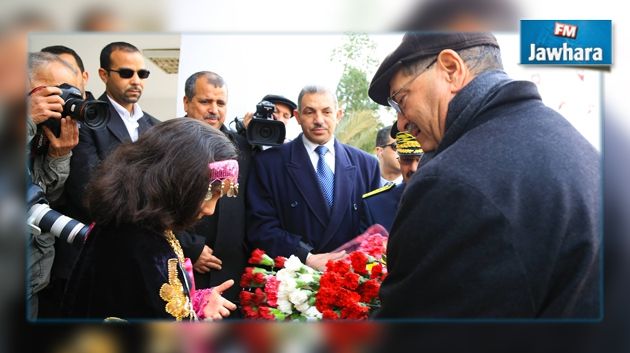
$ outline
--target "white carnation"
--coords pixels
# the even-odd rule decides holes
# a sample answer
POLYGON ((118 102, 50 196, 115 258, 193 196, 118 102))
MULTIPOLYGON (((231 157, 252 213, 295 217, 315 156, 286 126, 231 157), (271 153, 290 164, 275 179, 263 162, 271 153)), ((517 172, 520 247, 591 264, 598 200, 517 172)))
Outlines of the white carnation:
POLYGON ((277 301, 278 309, 284 313, 289 315, 293 312, 293 308, 292 303, 285 299, 281 299, 280 296, 277 301))
POLYGON ((302 313, 305 314, 311 307, 308 303, 308 301, 306 301, 297 305, 295 305, 295 308, 302 313))
POLYGON ((290 293, 289 294, 289 298, 291 302, 295 305, 298 305, 302 303, 307 302, 308 298, 308 294, 309 292, 302 290, 297 289, 299 290, 295 290, 290 293))
POLYGON ((321 312, 319 312, 315 306, 311 306, 306 312, 303 312, 304 316, 309 320, 317 320, 322 319, 323 316, 321 312))
POLYGON ((293 273, 297 272, 304 266, 297 256, 293 255, 291 255, 285 262, 285 269, 293 273))

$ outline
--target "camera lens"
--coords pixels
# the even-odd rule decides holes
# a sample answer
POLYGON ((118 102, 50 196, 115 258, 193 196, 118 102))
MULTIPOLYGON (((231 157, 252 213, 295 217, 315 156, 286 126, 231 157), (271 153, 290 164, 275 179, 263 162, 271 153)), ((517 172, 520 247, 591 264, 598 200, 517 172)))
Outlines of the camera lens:
POLYGON ((259 131, 259 136, 264 139, 267 139, 274 134, 271 128, 264 126, 266 127, 262 127, 259 131))
POLYGON ((108 107, 106 103, 98 101, 86 101, 82 103, 80 116, 81 114, 81 119, 87 127, 94 129, 98 129, 105 126, 109 120, 108 107))
POLYGON ((89 232, 89 227, 82 223, 74 219, 61 214, 58 212, 50 208, 48 204, 43 204, 39 203, 32 206, 29 212, 28 222, 40 228, 42 232, 50 232, 56 237, 65 240, 67 243, 75 245, 80 245, 84 243, 89 232))

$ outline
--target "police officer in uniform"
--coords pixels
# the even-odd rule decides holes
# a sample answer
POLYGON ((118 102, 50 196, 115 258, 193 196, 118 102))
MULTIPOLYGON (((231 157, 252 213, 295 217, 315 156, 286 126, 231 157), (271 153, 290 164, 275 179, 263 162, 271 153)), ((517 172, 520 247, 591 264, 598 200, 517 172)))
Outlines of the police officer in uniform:
POLYGON ((403 182, 398 185, 391 183, 377 189, 371 191, 363 195, 363 201, 365 205, 365 217, 362 229, 365 230, 370 226, 377 223, 382 225, 389 232, 393 223, 404 188, 406 184, 418 167, 420 159, 423 155, 423 151, 420 145, 414 137, 406 132, 396 132, 396 148, 403 178, 403 182))

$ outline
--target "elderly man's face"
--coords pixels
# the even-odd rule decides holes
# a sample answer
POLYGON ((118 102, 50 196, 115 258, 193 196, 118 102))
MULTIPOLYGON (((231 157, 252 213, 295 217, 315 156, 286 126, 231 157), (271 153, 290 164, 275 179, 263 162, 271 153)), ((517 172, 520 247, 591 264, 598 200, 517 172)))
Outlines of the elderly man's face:
POLYGON ((184 96, 184 106, 187 116, 207 123, 219 130, 225 121, 227 110, 227 86, 218 87, 211 83, 204 77, 199 77, 195 83, 194 96, 190 99, 184 96))
POLYGON ((433 151, 442 139, 445 131, 445 119, 449 103, 453 96, 448 78, 448 74, 443 68, 439 68, 439 62, 434 62, 423 70, 414 74, 406 75, 401 68, 390 80, 390 94, 399 107, 397 126, 400 131, 407 131, 414 136, 421 145, 424 151, 433 151))

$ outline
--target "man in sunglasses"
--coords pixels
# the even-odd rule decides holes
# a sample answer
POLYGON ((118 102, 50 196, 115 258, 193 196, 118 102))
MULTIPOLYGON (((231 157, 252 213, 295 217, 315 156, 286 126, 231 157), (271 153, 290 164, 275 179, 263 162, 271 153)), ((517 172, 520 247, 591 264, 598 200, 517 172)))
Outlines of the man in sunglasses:
POLYGON ((375 147, 374 151, 379 163, 379 167, 381 176, 381 187, 385 186, 388 184, 393 184, 397 185, 401 183, 403 179, 401 174, 400 165, 398 161, 398 155, 396 152, 396 140, 390 136, 391 125, 380 129, 377 133, 375 147))
POLYGON ((511 80, 503 70, 498 42, 491 33, 406 33, 400 45, 381 64, 370 84, 368 94, 375 102, 396 109, 398 130, 411 133, 433 158, 423 164, 406 186, 389 238, 387 253, 388 276, 380 288, 381 306, 375 318, 550 318, 595 319, 601 316, 600 280, 601 220, 600 156, 594 147, 563 117, 543 104, 535 83, 511 80))
POLYGON ((73 217, 85 222, 90 222, 82 202, 85 186, 94 167, 104 160, 115 147, 125 142, 135 142, 140 134, 160 122, 156 118, 143 111, 138 103, 143 91, 145 81, 149 76, 144 59, 138 48, 126 42, 113 42, 103 48, 100 55, 99 76, 105 85, 105 92, 98 99, 108 103, 110 119, 105 128, 96 130, 84 128, 80 129, 79 143, 73 152, 70 175, 66 186, 66 190, 73 217))
MULTIPOLYGON (((103 48, 100 55, 99 77, 105 84, 105 92, 98 99, 109 104, 109 121, 105 127, 100 129, 79 128, 79 144, 74 148, 70 164, 70 173, 65 186, 66 204, 66 214, 88 225, 91 221, 83 204, 85 188, 94 168, 102 161, 119 145, 126 142, 135 142, 141 134, 153 126, 159 123, 157 119, 143 111, 138 103, 144 88, 144 82, 149 76, 144 59, 138 48, 126 42, 113 42, 103 48)), ((62 289, 70 273, 73 264, 78 254, 78 250, 64 244, 63 256, 57 258, 53 269, 62 289)))

